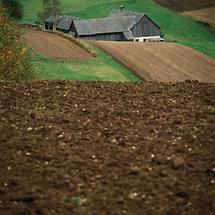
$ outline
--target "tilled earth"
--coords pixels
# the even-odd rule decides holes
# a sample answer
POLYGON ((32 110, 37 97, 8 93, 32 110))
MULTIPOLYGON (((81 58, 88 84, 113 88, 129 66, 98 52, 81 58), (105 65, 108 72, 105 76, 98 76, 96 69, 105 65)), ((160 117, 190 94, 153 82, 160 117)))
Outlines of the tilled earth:
POLYGON ((179 11, 195 10, 204 8, 208 8, 214 6, 215 6, 215 0, 154 0, 154 1, 162 6, 167 7, 174 10, 179 11))
POLYGON ((214 214, 215 206, 215 86, 211 84, 204 84, 188 81, 172 84, 155 83, 127 84, 123 83, 69 82, 56 82, 0 83, 0 215, 74 215, 119 215, 123 214, 132 215, 165 214, 169 215, 186 214, 201 215, 205 214, 210 215, 214 214))
POLYGON ((215 59, 209 57, 191 48, 176 44, 172 43, 146 43, 138 42, 140 43, 128 42, 102 41, 93 42, 96 46, 102 49, 126 67, 140 78, 141 80, 163 82, 181 82, 187 80, 197 80, 201 82, 210 83, 215 83, 215 59))
POLYGON ((38 53, 41 54, 47 58, 54 60, 61 61, 71 61, 92 60, 93 56, 87 52, 82 48, 70 40, 67 39, 55 34, 53 34, 49 32, 45 32, 29 28, 25 28, 24 33, 22 37, 23 41, 27 44, 27 46, 31 48, 38 53))

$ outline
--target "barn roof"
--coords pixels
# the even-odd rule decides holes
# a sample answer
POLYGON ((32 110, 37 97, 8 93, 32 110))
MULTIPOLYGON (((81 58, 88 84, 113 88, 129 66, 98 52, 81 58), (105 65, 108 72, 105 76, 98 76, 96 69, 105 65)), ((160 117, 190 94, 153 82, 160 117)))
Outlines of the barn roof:
MULTIPOLYGON (((72 22, 74 20, 80 20, 80 18, 75 17, 71 16, 67 16, 65 15, 63 16, 56 16, 57 26, 58 29, 67 30, 69 30, 72 22)), ((55 22, 54 21, 54 17, 53 16, 49 16, 46 20, 46 22, 51 23, 55 22)))
POLYGON ((124 31, 123 34, 126 40, 133 40, 134 38, 134 37, 133 33, 129 30, 128 31, 124 31))
POLYGON ((127 10, 114 9, 109 13, 109 17, 118 17, 131 16, 135 17, 134 22, 137 23, 145 14, 143 13, 135 12, 127 10))
POLYGON ((76 17, 70 16, 62 16, 60 20, 57 25, 57 28, 60 29, 65 30, 69 30, 71 25, 74 20, 79 20, 81 19, 76 17))
POLYGON ((128 31, 131 25, 133 25, 135 18, 134 16, 125 16, 123 17, 110 17, 97 19, 81 20, 75 20, 74 23, 78 35, 91 35, 105 33, 114 33, 128 31))
POLYGON ((109 17, 115 17, 130 16, 134 16, 135 18, 133 25, 132 27, 131 25, 131 29, 135 24, 136 26, 136 24, 143 16, 147 16, 159 29, 161 27, 149 17, 144 13, 139 12, 135 12, 123 9, 124 10, 117 9, 113 9, 109 14, 108 18, 109 17))

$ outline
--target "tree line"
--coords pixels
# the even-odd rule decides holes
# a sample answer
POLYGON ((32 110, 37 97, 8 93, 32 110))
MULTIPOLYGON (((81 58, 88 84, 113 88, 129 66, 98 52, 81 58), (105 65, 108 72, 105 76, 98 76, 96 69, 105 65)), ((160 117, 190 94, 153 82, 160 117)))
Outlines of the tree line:
MULTIPOLYGON (((41 22, 43 22, 50 16, 52 16, 54 21, 56 22, 57 18, 57 14, 58 16, 61 12, 61 4, 59 0, 42 0, 43 6, 42 10, 43 11, 39 12, 38 17, 41 22)), ((23 18, 24 11, 23 10, 23 6, 20 1, 21 0, 0 0, 0 4, 4 9, 5 7, 7 15, 15 19, 19 19, 18 20, 23 18)))

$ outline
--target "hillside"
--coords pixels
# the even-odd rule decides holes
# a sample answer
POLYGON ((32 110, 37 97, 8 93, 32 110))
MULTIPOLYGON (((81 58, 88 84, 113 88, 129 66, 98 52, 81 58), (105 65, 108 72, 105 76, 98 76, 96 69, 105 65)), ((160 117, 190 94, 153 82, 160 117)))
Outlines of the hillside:
POLYGON ((215 6, 215 0, 154 0, 154 1, 162 6, 164 6, 177 11, 197 10, 198 9, 206 8, 215 6))
POLYGON ((56 214, 71 215, 112 215, 133 214, 137 215, 150 214, 185 214, 194 215, 201 214, 214 215, 214 153, 215 147, 214 124, 215 86, 211 84, 201 84, 197 82, 188 82, 173 84, 150 83, 140 84, 132 84, 84 82, 59 82, 0 83, 0 185, 0 207, 1 215, 17 214, 40 215, 56 214))
POLYGON ((190 18, 199 22, 206 23, 215 28, 215 7, 211 7, 207 8, 198 10, 183 12, 183 16, 184 15, 190 18))
MULTIPOLYGON (((83 18, 88 18, 103 17, 107 15, 113 8, 119 8, 122 3, 127 9, 135 11, 145 12, 146 13, 161 26, 162 31, 165 35, 165 39, 178 42, 184 44, 202 52, 212 57, 215 57, 215 34, 214 30, 202 25, 195 22, 179 14, 161 7, 153 2, 152 0, 123 0, 125 1, 117 0, 102 0, 104 1, 96 0, 89 1, 83 0, 61 0, 64 14, 72 15, 83 18)), ((31 22, 35 21, 38 12, 41 8, 41 0, 33 0, 29 1, 25 0, 21 0, 24 4, 25 14, 23 22, 31 22)))
POLYGON ((100 81, 132 82, 137 82, 140 80, 124 67, 115 61, 109 56, 100 50, 88 44, 82 44, 86 48, 92 52, 93 52, 93 55, 88 53, 82 48, 72 41, 62 36, 51 33, 25 28, 23 31, 23 35, 22 37, 27 46, 32 49, 34 58, 33 59, 33 64, 34 70, 36 70, 38 74, 38 78, 44 80, 77 80, 100 81), (92 56, 96 55, 96 57, 92 56))
POLYGON ((202 82, 211 82, 215 83, 215 59, 212 59, 190 48, 180 45, 173 43, 152 43, 114 42, 100 41, 98 42, 94 42, 98 47, 104 50, 136 74, 142 79, 147 81, 170 82, 183 81, 188 79, 201 81, 202 82))

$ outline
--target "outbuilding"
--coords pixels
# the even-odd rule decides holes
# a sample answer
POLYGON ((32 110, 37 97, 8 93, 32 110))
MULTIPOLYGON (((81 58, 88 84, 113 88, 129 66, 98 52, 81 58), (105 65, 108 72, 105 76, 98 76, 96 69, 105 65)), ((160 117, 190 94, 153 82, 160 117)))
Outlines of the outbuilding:
MULTIPOLYGON (((61 31, 65 33, 69 33, 72 23, 75 20, 79 20, 81 19, 76 17, 70 16, 57 16, 56 19, 56 30, 61 31)), ((47 18, 45 24, 45 29, 49 30, 53 30, 54 20, 53 16, 51 16, 47 18)))

